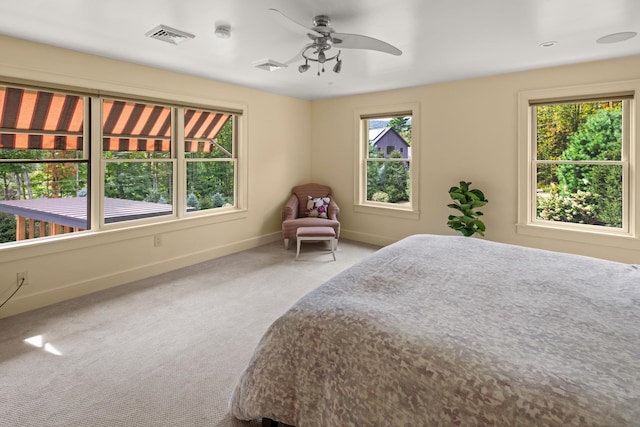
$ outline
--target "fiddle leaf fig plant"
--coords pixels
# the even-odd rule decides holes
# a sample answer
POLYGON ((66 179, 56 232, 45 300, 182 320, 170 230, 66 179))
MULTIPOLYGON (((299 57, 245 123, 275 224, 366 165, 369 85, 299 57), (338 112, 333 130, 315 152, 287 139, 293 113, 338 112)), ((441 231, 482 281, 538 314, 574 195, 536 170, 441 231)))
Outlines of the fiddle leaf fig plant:
POLYGON ((484 214, 477 209, 487 204, 488 200, 484 196, 483 192, 478 189, 470 189, 471 182, 460 181, 459 186, 454 186, 449 189, 449 194, 453 202, 447 206, 460 212, 456 215, 449 215, 447 225, 451 228, 459 232, 463 235, 469 237, 477 233, 483 237, 486 228, 485 224, 478 218, 484 214))

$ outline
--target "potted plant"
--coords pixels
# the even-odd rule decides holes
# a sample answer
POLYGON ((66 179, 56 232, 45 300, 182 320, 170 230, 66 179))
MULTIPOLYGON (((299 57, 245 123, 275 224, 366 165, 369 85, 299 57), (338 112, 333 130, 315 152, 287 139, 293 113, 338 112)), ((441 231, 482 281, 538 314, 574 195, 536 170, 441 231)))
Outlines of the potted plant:
POLYGON ((485 224, 478 218, 484 214, 476 209, 489 203, 482 191, 475 189, 470 189, 471 182, 460 181, 459 186, 449 188, 449 194, 453 202, 447 206, 457 210, 461 213, 458 215, 449 215, 447 225, 451 228, 468 237, 477 234, 484 237, 485 224))

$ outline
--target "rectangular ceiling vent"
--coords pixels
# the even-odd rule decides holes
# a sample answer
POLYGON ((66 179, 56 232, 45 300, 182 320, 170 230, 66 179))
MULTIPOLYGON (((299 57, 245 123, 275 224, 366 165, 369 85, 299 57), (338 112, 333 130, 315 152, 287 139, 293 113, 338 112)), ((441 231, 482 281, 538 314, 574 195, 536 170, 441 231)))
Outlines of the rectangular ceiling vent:
POLYGON ((163 25, 159 25, 145 33, 146 36, 155 39, 159 40, 176 45, 177 45, 188 39, 192 39, 195 38, 195 35, 182 31, 163 25))
POLYGON ((288 66, 287 65, 271 59, 265 59, 254 63, 255 68, 256 67, 265 70, 270 71, 274 71, 282 68, 286 68, 288 66))

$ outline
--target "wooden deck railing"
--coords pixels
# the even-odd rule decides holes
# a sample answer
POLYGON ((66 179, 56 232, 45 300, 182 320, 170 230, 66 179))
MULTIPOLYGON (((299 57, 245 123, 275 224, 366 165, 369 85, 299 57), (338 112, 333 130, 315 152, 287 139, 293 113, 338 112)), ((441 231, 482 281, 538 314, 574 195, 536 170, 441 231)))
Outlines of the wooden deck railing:
POLYGON ((40 237, 52 236, 70 233, 78 231, 83 231, 84 229, 31 218, 18 215, 16 215, 16 241, 25 240, 40 237))

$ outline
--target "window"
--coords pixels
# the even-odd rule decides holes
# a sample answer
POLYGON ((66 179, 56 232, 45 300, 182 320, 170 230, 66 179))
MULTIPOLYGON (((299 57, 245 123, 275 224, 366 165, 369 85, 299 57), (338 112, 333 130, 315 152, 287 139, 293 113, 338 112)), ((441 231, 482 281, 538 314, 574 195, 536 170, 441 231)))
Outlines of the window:
POLYGON ((88 228, 88 193, 89 159, 86 144, 85 114, 86 98, 75 94, 23 88, 0 86, 0 243, 10 242, 83 230, 88 228), (27 214, 34 208, 42 214, 36 216, 27 214), (68 211, 65 204, 74 205, 68 211), (66 211, 68 215, 60 216, 66 211))
POLYGON ((632 134, 635 106, 633 85, 610 85, 590 88, 565 89, 555 93, 551 91, 529 92, 521 94, 520 106, 521 114, 520 132, 521 136, 519 207, 520 212, 519 227, 536 226, 565 231, 603 233, 613 235, 633 235, 637 210, 636 183, 632 144, 637 138, 632 134))
POLYGON ((143 103, 104 99, 102 103, 102 151, 104 162, 104 170, 103 187, 104 191, 102 215, 104 224, 174 214, 174 204, 173 177, 174 165, 171 136, 171 107, 143 103))
POLYGON ((238 156, 244 146, 238 143, 241 110, 220 112, 192 107, 104 97, 91 94, 78 94, 40 89, 0 86, 0 244, 86 230, 97 231, 104 227, 131 227, 133 221, 146 223, 179 219, 199 215, 238 212, 246 205, 246 192, 241 190, 246 183, 246 171, 238 156))
POLYGON ((417 182, 417 169, 415 162, 418 145, 416 115, 418 106, 413 104, 386 110, 373 110, 356 112, 359 139, 358 148, 358 166, 356 210, 373 213, 380 213, 417 218, 417 182))
POLYGON ((200 110, 186 109, 184 113, 185 131, 185 144, 184 155, 186 160, 187 182, 186 204, 189 210, 203 210, 224 208, 235 206, 235 193, 236 149, 234 141, 234 120, 233 115, 200 110))
POLYGON ((628 117, 628 102, 620 97, 607 100, 533 104, 532 108, 536 125, 536 157, 534 161, 536 172, 536 220, 602 226, 623 229, 623 186, 628 186, 628 163, 623 160, 623 146, 622 142, 623 116, 628 117))

